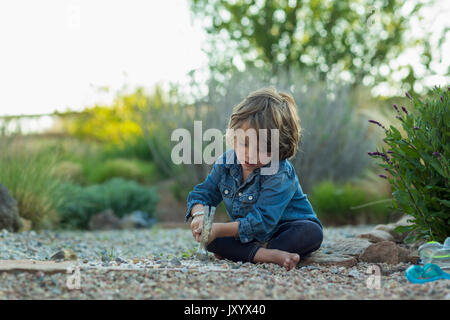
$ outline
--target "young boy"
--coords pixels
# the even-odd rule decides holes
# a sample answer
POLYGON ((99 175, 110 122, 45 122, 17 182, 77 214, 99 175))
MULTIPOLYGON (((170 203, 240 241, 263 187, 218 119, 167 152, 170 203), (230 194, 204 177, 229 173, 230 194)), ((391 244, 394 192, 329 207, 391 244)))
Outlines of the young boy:
POLYGON ((233 135, 232 143, 233 147, 218 158, 205 181, 195 186, 188 196, 187 205, 186 221, 192 216, 191 229, 194 237, 199 243, 202 227, 203 217, 202 212, 205 205, 217 206, 223 200, 232 222, 224 223, 213 223, 207 248, 211 252, 218 258, 225 258, 235 261, 258 263, 275 263, 290 270, 297 265, 301 257, 318 250, 323 240, 323 227, 316 215, 307 197, 303 192, 294 168, 289 160, 296 155, 301 130, 294 100, 291 95, 267 87, 251 93, 239 104, 234 108, 228 126, 228 132, 240 132, 233 135), (278 130, 276 150, 272 150, 272 129, 278 130), (255 148, 251 133, 256 132, 257 145, 263 149, 255 148), (274 164, 278 170, 271 174, 264 173, 274 164), (260 129, 266 129, 267 135, 260 135, 260 129))

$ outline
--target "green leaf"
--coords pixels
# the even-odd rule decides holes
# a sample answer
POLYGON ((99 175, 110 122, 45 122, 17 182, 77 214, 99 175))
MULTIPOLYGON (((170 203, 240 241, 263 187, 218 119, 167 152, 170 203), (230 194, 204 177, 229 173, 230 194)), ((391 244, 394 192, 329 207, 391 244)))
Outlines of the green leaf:
POLYGON ((411 225, 407 226, 397 226, 394 230, 395 232, 400 233, 408 232, 414 229, 414 225, 411 225))
POLYGON ((448 207, 450 207, 450 201, 448 200, 437 199, 439 202, 448 207))
POLYGON ((396 140, 400 140, 402 137, 400 133, 397 128, 393 127, 395 126, 390 125, 390 130, 391 128, 393 136, 396 140))

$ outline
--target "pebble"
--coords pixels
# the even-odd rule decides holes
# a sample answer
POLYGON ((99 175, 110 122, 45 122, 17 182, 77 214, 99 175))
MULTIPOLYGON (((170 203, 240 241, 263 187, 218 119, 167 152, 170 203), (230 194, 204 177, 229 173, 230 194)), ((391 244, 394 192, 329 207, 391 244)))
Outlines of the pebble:
POLYGON ((360 277, 360 273, 357 271, 359 270, 353 269, 349 271, 348 275, 355 278, 359 278, 360 277))
POLYGON ((178 258, 175 257, 171 259, 170 262, 172 264, 176 266, 178 266, 182 265, 182 264, 178 258))

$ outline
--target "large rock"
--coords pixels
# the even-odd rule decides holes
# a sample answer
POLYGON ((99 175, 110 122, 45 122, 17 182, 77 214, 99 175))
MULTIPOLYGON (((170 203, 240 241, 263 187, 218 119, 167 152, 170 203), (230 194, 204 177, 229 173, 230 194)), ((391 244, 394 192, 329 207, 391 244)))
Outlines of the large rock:
POLYGON ((399 264, 399 250, 396 244, 392 241, 381 241, 371 245, 360 255, 359 260, 365 262, 378 263, 399 264))
POLYGON ((405 238, 410 232, 405 232, 399 233, 394 230, 399 226, 407 226, 413 224, 407 220, 413 219, 409 216, 405 214, 400 220, 395 223, 377 225, 374 229, 367 233, 361 234, 357 237, 367 239, 371 242, 375 243, 383 241, 393 241, 397 243, 402 243, 405 238))
POLYGON ((98 213, 91 217, 91 218, 89 222, 89 229, 92 230, 106 230, 121 229, 121 220, 117 217, 115 216, 114 212, 110 209, 109 209, 102 212, 98 213))
POLYGON ((0 184, 0 230, 5 229, 12 232, 18 231, 22 227, 22 223, 20 219, 17 201, 12 197, 8 191, 4 186, 0 184))
POLYGON ((302 266, 314 263, 321 265, 327 265, 341 266, 349 268, 357 264, 357 258, 347 255, 337 254, 339 253, 326 254, 320 251, 317 251, 309 256, 302 258, 300 262, 299 261, 299 266, 302 266))
POLYGON ((367 239, 351 238, 347 238, 349 239, 344 239, 331 242, 326 244, 326 249, 331 252, 336 253, 343 255, 358 256, 366 249, 372 244, 367 239))
POLYGON ((371 230, 370 232, 363 234, 358 235, 359 238, 361 238, 367 239, 371 242, 375 243, 385 241, 393 241, 395 240, 393 236, 387 232, 382 230, 378 230, 374 229, 376 230, 371 230))

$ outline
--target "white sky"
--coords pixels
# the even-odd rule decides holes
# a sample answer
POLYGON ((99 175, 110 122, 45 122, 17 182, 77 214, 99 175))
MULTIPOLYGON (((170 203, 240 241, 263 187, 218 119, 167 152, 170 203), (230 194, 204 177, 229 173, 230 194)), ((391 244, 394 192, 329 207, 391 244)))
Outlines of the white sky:
MULTIPOLYGON (((131 88, 138 85, 148 88, 158 82, 183 81, 190 70, 205 67, 207 63, 207 57, 201 50, 206 42, 206 35, 198 23, 192 24, 187 0, 118 0, 87 0, 11 0, 0 2, 0 115, 44 113, 67 109, 80 110, 97 102, 110 102, 116 90, 124 84, 131 88), (109 85, 111 94, 99 94, 96 88, 109 85)), ((438 6, 432 9, 440 19, 429 13, 432 30, 442 27, 443 23, 448 25, 450 11, 449 0, 438 0, 438 6)), ((406 54, 398 60, 413 60, 406 54)), ((441 77, 433 85, 446 80, 441 77)), ((450 52, 450 40, 445 47, 450 52)), ((448 54, 443 57, 448 60, 448 54)))
POLYGON ((108 86, 114 91, 126 83, 130 88, 139 85, 150 87, 157 82, 182 81, 189 70, 198 68, 207 64, 207 57, 201 50, 205 32, 199 27, 192 25, 187 0, 167 0, 159 1, 147 0, 107 1, 93 0, 89 1, 45 0, 33 1, 33 0, 0 1, 0 114, 24 114, 45 113, 68 108, 79 110, 98 101, 100 97, 95 87, 108 86))

